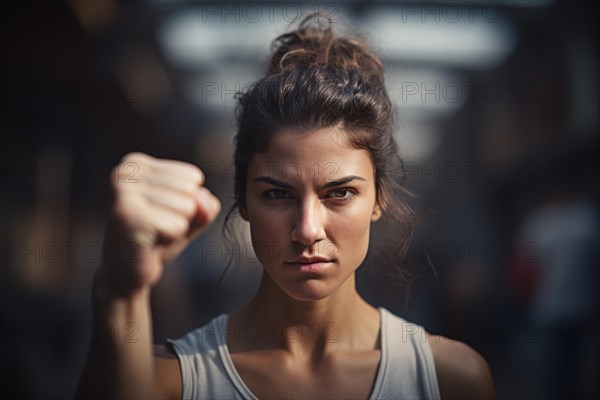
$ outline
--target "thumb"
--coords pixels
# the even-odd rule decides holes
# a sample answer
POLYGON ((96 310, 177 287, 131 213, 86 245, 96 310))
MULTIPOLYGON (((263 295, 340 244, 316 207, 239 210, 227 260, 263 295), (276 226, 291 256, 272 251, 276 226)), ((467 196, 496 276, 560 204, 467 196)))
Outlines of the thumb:
POLYGON ((221 210, 221 202, 205 187, 202 186, 198 188, 195 196, 196 200, 196 213, 191 222, 190 227, 189 235, 191 239, 196 237, 211 223, 216 219, 221 210))

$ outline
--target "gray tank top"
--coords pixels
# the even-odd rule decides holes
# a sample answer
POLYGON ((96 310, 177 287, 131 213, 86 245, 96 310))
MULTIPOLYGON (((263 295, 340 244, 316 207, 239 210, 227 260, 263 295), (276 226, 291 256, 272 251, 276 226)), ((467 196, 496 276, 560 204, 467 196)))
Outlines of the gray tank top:
MULTIPOLYGON (((440 399, 440 395, 432 352, 423 327, 409 322, 393 314, 383 307, 379 307, 381 315, 381 355, 374 386, 369 399, 440 399)), ((257 399, 241 379, 234 366, 226 343, 228 314, 221 314, 207 323, 177 339, 166 339, 172 344, 178 358, 182 375, 183 399, 257 399)))

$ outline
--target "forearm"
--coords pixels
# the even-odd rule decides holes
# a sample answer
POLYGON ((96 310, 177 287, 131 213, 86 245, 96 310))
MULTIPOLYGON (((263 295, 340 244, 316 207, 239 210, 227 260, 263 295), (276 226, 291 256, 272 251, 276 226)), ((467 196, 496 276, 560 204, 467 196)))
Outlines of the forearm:
POLYGON ((208 224, 215 220, 221 208, 220 203, 203 185, 205 174, 196 166, 178 161, 158 159, 143 153, 134 152, 126 155, 110 174, 110 183, 113 200, 106 230, 102 256, 102 264, 94 280, 94 335, 77 393, 77 398, 154 398, 163 396, 158 393, 172 395, 166 387, 155 388, 162 382, 155 378, 155 371, 160 365, 155 363, 150 305, 150 289, 160 280, 165 265, 175 258, 208 224), (130 169, 133 165, 136 172, 136 180, 130 180, 130 169))
POLYGON ((152 324, 150 308, 150 288, 144 288, 125 296, 116 296, 97 276, 94 283, 94 324, 95 328, 88 357, 77 393, 77 398, 85 399, 96 398, 154 398, 158 397, 154 387, 154 366, 152 324))

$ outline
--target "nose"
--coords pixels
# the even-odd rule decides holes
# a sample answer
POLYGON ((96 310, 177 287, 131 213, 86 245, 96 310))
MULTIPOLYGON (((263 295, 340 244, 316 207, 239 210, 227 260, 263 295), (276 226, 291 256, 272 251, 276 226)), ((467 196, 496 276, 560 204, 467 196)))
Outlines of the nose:
POLYGON ((294 227, 291 236, 292 241, 308 246, 316 242, 325 238, 321 201, 318 199, 311 199, 313 198, 304 200, 299 206, 294 227))

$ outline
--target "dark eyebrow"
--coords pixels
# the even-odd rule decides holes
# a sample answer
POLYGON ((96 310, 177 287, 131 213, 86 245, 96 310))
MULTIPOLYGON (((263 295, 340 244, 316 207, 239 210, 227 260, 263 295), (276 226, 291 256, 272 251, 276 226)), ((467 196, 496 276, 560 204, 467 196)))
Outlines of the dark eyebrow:
MULTIPOLYGON (((330 181, 329 181, 317 189, 322 190, 346 184, 352 181, 356 180, 367 181, 363 178, 358 176, 353 175, 330 181)), ((253 182, 263 182, 271 184, 283 188, 292 190, 293 186, 285 182, 269 177, 265 176, 262 176, 254 178, 253 182)))

